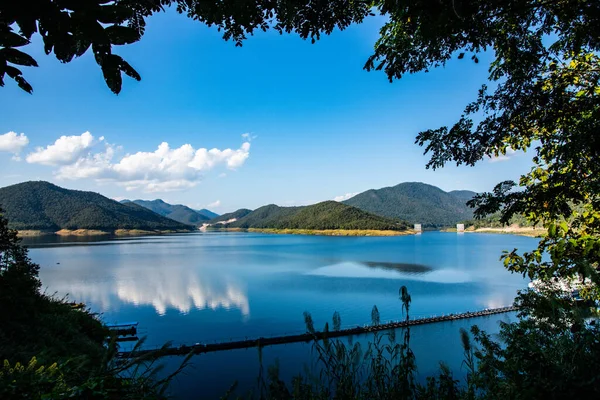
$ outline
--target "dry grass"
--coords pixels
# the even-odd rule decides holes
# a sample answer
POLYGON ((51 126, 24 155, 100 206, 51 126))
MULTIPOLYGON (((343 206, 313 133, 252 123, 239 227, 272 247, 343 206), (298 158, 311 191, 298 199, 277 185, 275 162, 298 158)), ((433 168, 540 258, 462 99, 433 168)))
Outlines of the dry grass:
POLYGON ((321 230, 299 229, 259 229, 249 228, 248 232, 255 232, 277 234, 286 234, 309 235, 336 236, 399 236, 413 234, 415 233, 412 231, 372 230, 346 230, 342 229, 330 230, 321 230))

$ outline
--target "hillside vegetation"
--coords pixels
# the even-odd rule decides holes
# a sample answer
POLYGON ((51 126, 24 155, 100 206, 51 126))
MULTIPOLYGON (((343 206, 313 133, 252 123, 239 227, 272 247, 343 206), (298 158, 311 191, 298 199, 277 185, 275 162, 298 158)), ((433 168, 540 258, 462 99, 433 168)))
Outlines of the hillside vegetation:
POLYGON ((150 201, 140 200, 126 201, 131 202, 148 209, 160 215, 185 224, 199 226, 208 221, 210 218, 184 205, 175 205, 169 204, 159 199, 150 201))
POLYGON ((252 212, 252 210, 248 209, 239 209, 233 212, 224 214, 210 220, 209 223, 214 224, 221 222, 225 222, 234 219, 239 219, 244 217, 252 212))
POLYGON ((39 181, 31 181, 0 188, 0 207, 4 208, 4 213, 10 222, 10 228, 20 230, 28 230, 57 231, 63 229, 74 230, 78 229, 112 231, 119 229, 158 230, 190 230, 191 226, 180 223, 164 217, 134 203, 123 204, 105 197, 97 193, 65 189, 47 182, 39 181))
POLYGON ((408 226, 405 222, 375 215, 335 201, 326 201, 311 206, 293 207, 280 207, 276 205, 270 205, 264 206, 250 213, 236 221, 227 225, 229 227, 246 229, 250 228, 261 229, 296 229, 329 230, 339 229, 348 230, 406 230, 408 226))
POLYGON ((359 194, 345 201, 345 204, 385 217, 396 218, 407 221, 412 224, 419 223, 424 227, 437 228, 447 226, 451 226, 464 220, 471 219, 473 215, 472 210, 465 204, 477 193, 468 191, 460 191, 446 192, 434 186, 416 182, 407 182, 392 187, 388 187, 376 190, 372 189, 359 194))

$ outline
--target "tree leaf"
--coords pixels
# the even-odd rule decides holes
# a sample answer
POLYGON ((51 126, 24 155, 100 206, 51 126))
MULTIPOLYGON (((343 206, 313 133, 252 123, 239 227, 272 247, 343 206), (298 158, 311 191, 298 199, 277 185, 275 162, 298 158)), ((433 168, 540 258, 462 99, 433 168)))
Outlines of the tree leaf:
POLYGON ((30 43, 28 39, 16 33, 9 31, 0 34, 0 46, 5 47, 18 47, 26 45, 30 43))
POLYGON ((104 31, 108 37, 111 43, 115 45, 122 45, 134 43, 140 39, 140 35, 136 29, 129 27, 116 25, 112 25, 114 26, 107 27, 104 31))
POLYGON ((34 93, 33 92, 33 89, 31 85, 20 75, 16 77, 15 80, 20 88, 30 94, 34 93))
POLYGON ((120 69, 127 75, 137 81, 141 81, 141 77, 137 71, 127 62, 125 60, 121 60, 121 65, 120 69))
POLYGON ((133 10, 130 9, 121 5, 106 5, 100 7, 97 15, 96 16, 98 21, 105 24, 119 24, 129 19, 134 15, 133 10))
POLYGON ((6 72, 11 78, 16 79, 17 76, 22 75, 22 73, 18 68, 11 66, 6 66, 5 72, 6 70, 6 72))
POLYGON ((12 48, 5 48, 0 50, 0 52, 5 59, 9 62, 20 65, 27 66, 32 66, 37 67, 38 65, 36 61, 29 55, 16 49, 12 48))
POLYGON ((100 63, 103 74, 106 82, 111 91, 116 94, 119 94, 121 90, 122 82, 120 63, 116 62, 115 58, 110 55, 102 58, 100 63))

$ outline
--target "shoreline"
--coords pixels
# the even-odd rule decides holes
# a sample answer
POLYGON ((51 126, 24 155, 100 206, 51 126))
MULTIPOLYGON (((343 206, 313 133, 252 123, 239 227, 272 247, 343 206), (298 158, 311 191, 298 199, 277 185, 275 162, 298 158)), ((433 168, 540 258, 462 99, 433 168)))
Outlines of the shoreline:
POLYGON ((402 231, 384 230, 362 230, 331 229, 327 230, 305 229, 284 229, 262 228, 250 228, 246 229, 240 228, 213 228, 212 231, 237 232, 248 232, 259 233, 276 234, 299 235, 322 236, 362 236, 366 237, 371 236, 383 237, 390 236, 402 236, 415 234, 415 232, 411 230, 402 231))
MULTIPOLYGON (((547 232, 545 228, 524 227, 510 226, 505 227, 501 227, 497 228, 489 227, 484 227, 475 229, 469 228, 464 229, 464 233, 486 233, 505 234, 509 234, 521 236, 532 237, 542 237, 547 232)), ((456 228, 448 228, 440 230, 442 232, 457 232, 456 228)))
POLYGON ((76 229, 72 230, 66 229, 62 229, 58 231, 30 230, 18 230, 18 237, 31 237, 54 236, 90 237, 101 236, 134 236, 159 235, 177 233, 186 233, 195 232, 192 230, 152 230, 130 229, 118 229, 109 231, 105 230, 85 229, 76 229))

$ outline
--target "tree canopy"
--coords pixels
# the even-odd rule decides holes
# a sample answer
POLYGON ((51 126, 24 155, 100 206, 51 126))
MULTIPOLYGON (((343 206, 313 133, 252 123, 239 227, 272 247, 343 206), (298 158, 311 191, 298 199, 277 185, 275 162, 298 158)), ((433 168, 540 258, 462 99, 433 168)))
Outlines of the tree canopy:
POLYGON ((7 76, 15 81, 22 90, 32 93, 33 89, 24 77, 20 67, 25 66, 37 67, 36 60, 18 48, 29 44, 33 35, 39 33, 43 40, 45 54, 54 54, 59 61, 67 63, 91 49, 109 87, 116 95, 121 91, 122 73, 138 81, 142 78, 127 61, 113 52, 115 46, 130 44, 139 41, 144 34, 147 18, 172 6, 180 13, 209 26, 216 26, 223 34, 224 40, 233 40, 238 47, 248 36, 259 30, 265 31, 270 28, 282 33, 296 33, 305 39, 309 38, 314 42, 323 34, 329 34, 336 28, 343 29, 353 23, 362 21, 370 12, 370 5, 366 2, 349 2, 344 0, 322 1, 278 1, 266 0, 254 1, 140 0, 5 0, 0 5, 0 86, 4 86, 4 77, 7 76))

